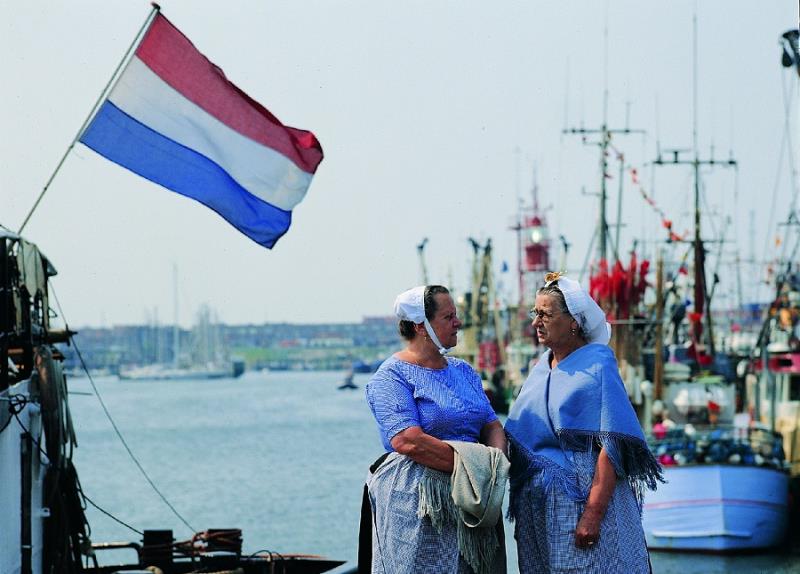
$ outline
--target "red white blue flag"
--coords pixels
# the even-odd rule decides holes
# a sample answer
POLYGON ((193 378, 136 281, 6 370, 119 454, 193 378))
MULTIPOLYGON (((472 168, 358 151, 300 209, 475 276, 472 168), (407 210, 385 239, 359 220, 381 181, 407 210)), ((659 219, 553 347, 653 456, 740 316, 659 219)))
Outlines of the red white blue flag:
POLYGON ((243 233, 261 245, 271 248, 290 226, 292 208, 303 199, 323 155, 320 144, 311 132, 285 126, 266 109, 230 82, 221 70, 200 53, 189 40, 162 15, 158 13, 120 77, 88 127, 80 137, 80 141, 108 159, 166 188, 196 200, 214 210, 243 233))

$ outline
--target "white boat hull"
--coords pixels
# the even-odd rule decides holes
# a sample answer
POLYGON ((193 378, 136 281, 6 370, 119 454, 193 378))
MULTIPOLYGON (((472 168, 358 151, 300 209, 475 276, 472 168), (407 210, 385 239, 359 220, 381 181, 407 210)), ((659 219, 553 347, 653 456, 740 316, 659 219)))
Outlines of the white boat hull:
MULTIPOLYGON (((42 426, 39 405, 35 403, 27 403, 15 419, 0 415, 0 427, 4 427, 0 435, 0 467, 2 474, 0 483, 0 570, 4 574, 13 574, 25 572, 42 573, 44 524, 44 518, 47 513, 43 506, 43 483, 45 468, 36 445, 42 440, 42 426)), ((0 408, 7 411, 9 407, 7 400, 15 395, 29 396, 29 381, 24 381, 0 393, 0 408)))
POLYGON ((660 484, 657 491, 647 493, 643 511, 643 521, 648 547, 652 549, 727 552, 774 547, 783 543, 786 529, 788 509, 788 473, 773 468, 741 465, 704 464, 664 467, 665 484, 660 484))
POLYGON ((149 365, 120 371, 119 376, 120 380, 143 381, 171 381, 204 380, 231 378, 236 378, 241 375, 244 369, 243 364, 239 370, 234 362, 229 365, 218 365, 210 364, 187 368, 167 367, 163 365, 149 365))

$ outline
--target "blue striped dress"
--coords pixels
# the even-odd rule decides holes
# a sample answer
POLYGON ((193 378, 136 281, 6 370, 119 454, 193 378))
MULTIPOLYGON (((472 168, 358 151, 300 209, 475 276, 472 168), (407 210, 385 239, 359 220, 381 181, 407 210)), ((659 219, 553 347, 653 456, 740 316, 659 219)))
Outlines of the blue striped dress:
MULTIPOLYGON (((547 485, 543 473, 536 473, 513 493, 515 538, 517 542, 519 570, 521 574, 649 574, 649 561, 638 502, 630 483, 625 480, 618 480, 602 521, 598 543, 587 550, 575 547, 574 532, 586 504, 582 501, 576 501, 552 484, 547 485)), ((580 488, 587 492, 591 486, 599 451, 570 453, 580 488)), ((515 456, 526 456, 517 449, 515 456)))
MULTIPOLYGON (((408 427, 419 426, 426 433, 439 439, 477 442, 483 426, 497 419, 483 390, 480 378, 468 363, 459 359, 447 358, 447 367, 440 369, 426 368, 391 357, 385 361, 366 386, 366 397, 377 423, 384 447, 391 454, 367 482, 373 515, 372 550, 372 572, 384 574, 470 574, 472 570, 459 555, 455 523, 443 525, 441 532, 433 526, 428 518, 418 519, 417 512, 419 499, 418 485, 425 467, 392 450, 390 439, 408 427)), ((505 573, 505 552, 497 552, 497 573, 505 573)))

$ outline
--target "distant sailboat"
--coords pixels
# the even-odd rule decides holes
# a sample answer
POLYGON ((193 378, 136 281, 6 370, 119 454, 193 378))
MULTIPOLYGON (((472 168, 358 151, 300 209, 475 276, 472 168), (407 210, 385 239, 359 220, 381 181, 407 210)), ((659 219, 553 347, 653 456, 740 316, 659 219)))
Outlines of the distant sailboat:
POLYGON ((207 305, 203 305, 198 312, 196 324, 192 330, 191 347, 183 357, 180 346, 180 336, 178 324, 177 270, 175 267, 173 272, 174 286, 174 317, 172 360, 171 364, 160 361, 154 364, 144 365, 120 370, 119 375, 120 380, 196 380, 236 378, 243 374, 246 366, 242 359, 230 359, 226 355, 222 341, 218 319, 207 305))

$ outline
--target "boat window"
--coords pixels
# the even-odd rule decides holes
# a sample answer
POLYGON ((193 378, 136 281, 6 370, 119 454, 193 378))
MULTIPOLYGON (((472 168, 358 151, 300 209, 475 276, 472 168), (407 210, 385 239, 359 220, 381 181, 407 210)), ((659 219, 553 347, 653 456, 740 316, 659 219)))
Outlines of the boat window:
POLYGON ((788 399, 791 401, 800 401, 800 374, 790 376, 789 395, 788 399))

